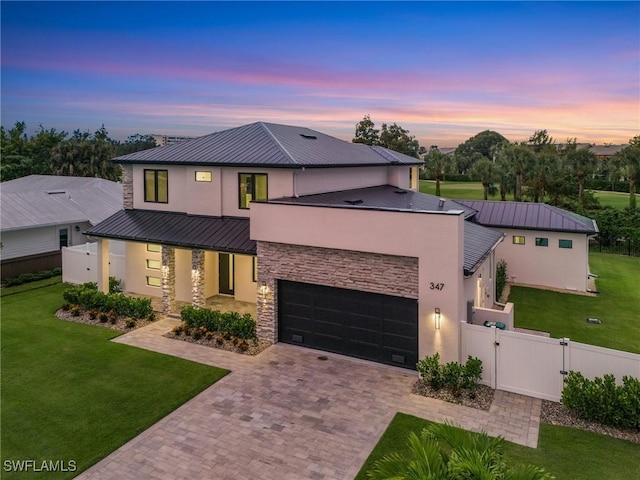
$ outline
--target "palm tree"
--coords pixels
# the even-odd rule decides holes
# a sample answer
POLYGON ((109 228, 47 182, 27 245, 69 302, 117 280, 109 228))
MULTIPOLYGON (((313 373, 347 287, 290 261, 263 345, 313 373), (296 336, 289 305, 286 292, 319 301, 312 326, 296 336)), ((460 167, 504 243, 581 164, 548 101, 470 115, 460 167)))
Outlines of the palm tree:
POLYGON ((440 197, 440 183, 444 178, 445 174, 451 169, 452 161, 450 157, 440 152, 438 148, 434 146, 432 146, 429 151, 424 157, 425 164, 424 167, 427 175, 436 180, 436 188, 435 195, 440 197))
POLYGON ((409 436, 407 452, 403 455, 399 453, 391 454, 376 462, 372 470, 367 473, 368 477, 373 480, 452 480, 456 479, 479 480, 550 480, 555 478, 539 467, 527 465, 508 467, 503 458, 504 439, 500 437, 490 437, 484 432, 478 434, 466 431, 449 423, 434 424, 423 430, 419 436, 412 432, 409 436))
POLYGON ((522 201, 522 188, 525 177, 525 173, 533 162, 533 153, 528 146, 519 144, 509 144, 504 147, 499 154, 499 158, 510 165, 515 178, 514 201, 522 201))
POLYGON ((495 176, 495 164, 485 157, 483 157, 475 163, 471 169, 471 175, 473 179, 480 181, 483 187, 483 194, 484 200, 488 200, 489 187, 495 176))
POLYGON ((583 148, 579 149, 575 148, 567 151, 567 162, 572 167, 574 174, 578 181, 578 199, 580 204, 584 205, 584 182, 586 176, 594 171, 597 165, 597 156, 592 152, 583 148))

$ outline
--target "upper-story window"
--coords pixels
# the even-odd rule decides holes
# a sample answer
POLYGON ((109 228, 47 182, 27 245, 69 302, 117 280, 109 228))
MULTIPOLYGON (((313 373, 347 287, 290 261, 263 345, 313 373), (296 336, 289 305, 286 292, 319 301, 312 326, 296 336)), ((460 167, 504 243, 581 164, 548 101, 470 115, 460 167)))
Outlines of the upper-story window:
POLYGON ((144 202, 168 203, 168 170, 150 170, 144 169, 144 202))
POLYGON ((195 174, 195 181, 198 182, 211 182, 212 180, 212 172, 210 171, 196 171, 195 174))
POLYGON ((267 190, 267 174, 257 174, 239 173, 239 209, 248 209, 251 201, 266 201, 268 197, 267 190))

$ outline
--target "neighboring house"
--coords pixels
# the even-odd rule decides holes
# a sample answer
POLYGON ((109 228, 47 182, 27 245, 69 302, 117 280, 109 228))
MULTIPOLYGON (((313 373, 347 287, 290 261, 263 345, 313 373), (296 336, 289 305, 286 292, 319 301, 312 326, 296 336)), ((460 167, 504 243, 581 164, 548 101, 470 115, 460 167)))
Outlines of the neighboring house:
POLYGON ((122 209, 122 185, 111 181, 97 178, 39 175, 31 175, 9 181, 0 184, 0 198, 2 209, 0 221, 2 247, 0 254, 2 265, 2 278, 9 278, 22 273, 61 267, 61 248, 85 243, 88 237, 82 232, 122 209))
POLYGON ((589 237, 598 234, 597 224, 591 219, 542 203, 462 200, 459 202, 477 211, 473 221, 500 231, 506 235, 505 241, 496 249, 496 258, 505 260, 507 264, 508 280, 514 283, 548 287, 583 292, 588 290, 589 267, 588 263, 589 245, 589 237))
POLYGON ((165 146, 174 144, 182 141, 187 140, 194 138, 194 137, 187 136, 165 135, 152 134, 151 136, 155 141, 157 146, 165 146))
POLYGON ((124 209, 86 232, 98 240, 98 283, 103 290, 107 287, 109 240, 120 240, 126 243, 126 291, 162 298, 164 313, 177 313, 179 301, 203 306, 207 297, 226 295, 240 301, 255 303, 259 337, 272 342, 285 342, 410 368, 421 358, 438 350, 445 361, 459 360, 460 322, 470 319, 469 304, 491 308, 494 304, 495 250, 505 235, 471 221, 477 211, 458 203, 417 192, 420 160, 380 147, 346 142, 306 128, 268 123, 255 123, 175 144, 114 158, 123 167, 124 209))

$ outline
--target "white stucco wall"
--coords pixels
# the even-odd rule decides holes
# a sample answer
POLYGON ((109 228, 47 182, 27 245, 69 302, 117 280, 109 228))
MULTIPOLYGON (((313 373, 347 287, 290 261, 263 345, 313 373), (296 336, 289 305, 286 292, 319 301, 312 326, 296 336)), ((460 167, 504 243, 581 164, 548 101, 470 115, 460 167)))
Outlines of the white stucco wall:
POLYGON ((161 297, 162 293, 161 287, 148 286, 146 283, 146 276, 151 276, 161 279, 161 271, 157 270, 147 269, 146 259, 161 261, 161 253, 147 252, 145 243, 130 242, 126 242, 125 250, 126 250, 125 268, 126 282, 126 291, 145 295, 161 297))
POLYGON ((588 237, 583 234, 574 234, 570 233, 511 229, 498 229, 506 234, 504 241, 496 248, 496 262, 503 258, 507 263, 508 280, 515 283, 533 285, 547 286, 555 288, 582 291, 586 291, 589 270, 588 261, 588 237), (574 246, 570 249, 559 248, 559 239, 572 240, 574 246), (536 246, 535 237, 548 238, 548 247, 536 246), (525 237, 525 245, 520 245, 513 243, 513 235, 525 237))
POLYGON ((295 173, 295 190, 298 195, 305 195, 314 194, 332 191, 338 191, 382 185, 386 184, 388 176, 386 166, 381 167, 359 168, 333 168, 311 169, 300 170, 295 173))
POLYGON ((234 255, 234 297, 236 300, 254 303, 256 303, 257 297, 257 283, 253 281, 253 257, 245 255, 234 255))
POLYGON ((474 306, 490 308, 493 306, 495 297, 495 283, 493 257, 493 252, 470 277, 464 279, 464 286, 465 302, 473 301, 474 306))
POLYGON ((458 213, 425 213, 391 212, 359 209, 314 207, 270 204, 253 204, 251 211, 251 238, 260 241, 386 254, 418 258, 419 278, 419 306, 418 321, 420 358, 439 351, 444 361, 459 361, 459 322, 465 318, 466 310, 463 286, 463 216, 458 213), (434 329, 434 311, 436 307, 441 308, 442 322, 440 330, 434 329), (444 284, 442 289, 431 288, 431 284, 444 284))

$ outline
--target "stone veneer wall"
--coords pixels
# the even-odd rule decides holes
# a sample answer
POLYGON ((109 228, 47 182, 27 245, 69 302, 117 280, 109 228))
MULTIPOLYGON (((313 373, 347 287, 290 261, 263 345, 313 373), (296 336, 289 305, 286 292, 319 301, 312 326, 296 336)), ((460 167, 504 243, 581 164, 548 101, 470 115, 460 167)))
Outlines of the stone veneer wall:
POLYGON ((192 301, 194 306, 199 308, 205 306, 205 296, 204 292, 205 276, 205 250, 192 250, 192 295, 192 301))
POLYGON ((280 279, 410 298, 418 299, 418 258, 407 257, 352 251, 266 242, 259 242, 257 243, 258 267, 257 329, 259 338, 274 343, 277 339, 277 297, 277 280, 280 279))
POLYGON ((125 164, 121 165, 122 169, 122 175, 123 197, 123 209, 133 209, 133 168, 131 164, 125 164))

